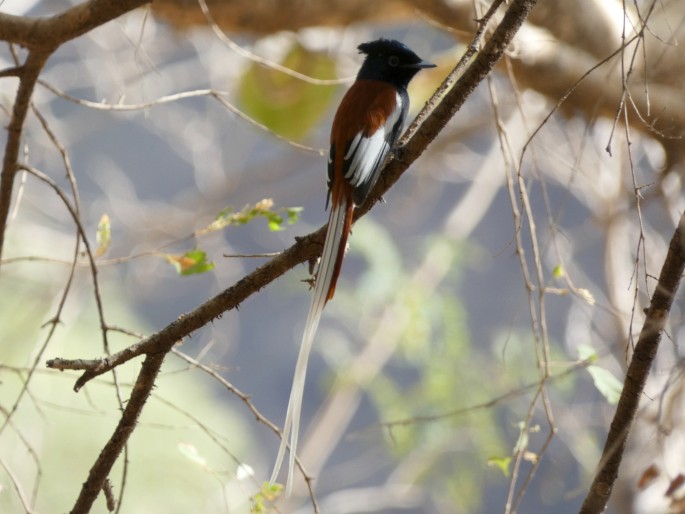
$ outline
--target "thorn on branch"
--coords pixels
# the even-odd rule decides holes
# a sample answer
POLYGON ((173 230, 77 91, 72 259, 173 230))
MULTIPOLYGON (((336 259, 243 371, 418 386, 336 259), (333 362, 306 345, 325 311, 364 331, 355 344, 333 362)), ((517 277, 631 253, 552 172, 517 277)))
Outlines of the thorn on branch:
POLYGON ((42 324, 40 328, 44 328, 49 325, 56 325, 61 324, 61 319, 60 321, 59 317, 55 317, 51 318, 44 323, 42 324))
POLYGON ((111 481, 108 477, 103 484, 102 488, 106 501, 106 506, 109 512, 114 512, 116 508, 116 500, 113 493, 111 481))

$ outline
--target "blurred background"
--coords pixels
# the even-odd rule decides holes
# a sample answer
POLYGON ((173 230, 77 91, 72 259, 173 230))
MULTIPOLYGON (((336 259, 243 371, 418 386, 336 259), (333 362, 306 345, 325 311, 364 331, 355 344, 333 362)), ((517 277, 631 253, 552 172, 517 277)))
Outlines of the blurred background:
MULTIPOLYGON (((310 366, 303 410, 302 458, 323 513, 578 512, 596 467, 626 367, 670 239, 682 211, 685 54, 678 44, 685 18, 683 3, 638 1, 625 13, 622 1, 586 0, 572 4, 554 0, 536 8, 495 73, 479 86, 445 130, 376 207, 355 226, 335 298, 325 310, 310 366)), ((131 333, 151 334, 229 286, 277 252, 324 224, 326 151, 332 115, 361 62, 356 45, 380 37, 397 38, 439 67, 419 74, 410 87, 413 117, 463 54, 487 5, 463 1, 189 1, 165 0, 133 12, 62 46, 49 62, 34 95, 36 111, 27 122, 23 160, 47 174, 72 196, 57 142, 65 148, 77 181, 82 224, 98 251, 98 279, 106 323, 124 330, 109 333, 113 353, 137 341, 131 333)), ((116 424, 120 409, 111 375, 104 375, 76 394, 71 390, 78 374, 48 371, 43 364, 48 358, 96 358, 104 352, 91 272, 81 254, 72 286, 65 289, 77 241, 74 222, 56 193, 27 175, 16 189, 0 274, 0 403, 6 422, 0 432, 0 512, 24 512, 19 496, 27 497, 36 512, 64 512, 70 508, 89 469, 116 424), (48 322, 60 311, 60 323, 50 338, 48 322)), ((177 355, 170 355, 128 448, 110 477, 123 512, 312 512, 312 501, 300 476, 293 498, 271 497, 265 489, 279 439, 220 380, 177 355)), ((176 348, 244 392, 259 413, 281 426, 310 297, 308 268, 303 264, 195 334, 176 348)), ((677 298, 613 498, 610 513, 685 512, 678 489, 668 491, 684 470, 680 351, 682 311, 677 298)), ((0 12, 44 17, 67 9, 69 1, 4 0, 0 12)), ((0 114, 6 126, 16 90, 16 79, 1 79, 0 114)), ((133 360, 117 369, 121 390, 127 393, 140 367, 133 360)), ((0 67, 13 66, 12 51, 2 46, 0 67)))

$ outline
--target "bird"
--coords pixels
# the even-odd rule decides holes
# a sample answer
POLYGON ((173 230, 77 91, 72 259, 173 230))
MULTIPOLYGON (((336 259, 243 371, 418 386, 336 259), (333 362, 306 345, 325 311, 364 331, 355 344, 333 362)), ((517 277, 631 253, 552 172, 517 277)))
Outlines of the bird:
POLYGON ((333 119, 327 165, 327 189, 326 208, 331 207, 325 240, 315 280, 314 290, 297 361, 281 441, 270 482, 275 484, 282 466, 289 441, 289 459, 287 477, 286 496, 291 496, 302 402, 308 359, 323 310, 327 302, 333 298, 353 220, 354 209, 362 205, 377 180, 386 158, 394 151, 409 109, 408 83, 422 69, 436 66, 422 59, 408 47, 397 40, 382 38, 361 44, 357 48, 365 57, 356 79, 341 101, 333 119))

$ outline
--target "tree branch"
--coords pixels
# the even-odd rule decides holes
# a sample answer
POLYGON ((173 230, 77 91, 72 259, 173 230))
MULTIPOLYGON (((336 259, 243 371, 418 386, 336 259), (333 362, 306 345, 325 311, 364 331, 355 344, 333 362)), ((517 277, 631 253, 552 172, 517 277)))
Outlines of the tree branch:
POLYGON ((150 394, 166 354, 163 351, 147 355, 120 420, 113 434, 101 452, 91 469, 71 512, 71 514, 86 514, 90 512, 93 503, 102 489, 111 469, 135 428, 144 405, 150 394))
POLYGON ((18 158, 24 126, 37 79, 50 55, 63 43, 82 35, 99 26, 129 11, 146 3, 151 0, 124 0, 113 2, 106 0, 90 0, 49 18, 29 18, 0 13, 0 39, 11 43, 15 43, 30 49, 23 65, 11 70, 12 74, 16 71, 20 79, 8 128, 8 133, 0 178, 0 258, 3 249, 8 215, 11 203, 13 186, 18 164, 18 158))
MULTIPOLYGON (((511 3, 505 15, 481 51, 456 82, 450 89, 449 77, 437 91, 447 91, 442 98, 403 147, 401 160, 392 160, 382 174, 367 203, 358 210, 357 218, 366 213, 399 178, 437 136, 462 106, 470 95, 488 74, 492 71, 528 15, 538 0, 519 0, 511 3)), ((430 110, 432 105, 437 99, 435 94, 426 108, 430 110)), ((492 7, 496 8, 501 2, 495 1, 492 7)), ((481 23, 488 23, 485 18, 481 23)))
POLYGON ((314 258, 320 254, 326 227, 324 226, 317 231, 299 239, 296 243, 273 259, 261 266, 221 293, 207 301, 192 311, 181 316, 164 328, 139 342, 103 359, 81 360, 52 359, 46 363, 49 368, 62 370, 69 369, 82 369, 86 372, 79 378, 74 387, 77 391, 90 380, 140 355, 158 352, 168 352, 179 341, 226 312, 238 307, 240 303, 297 265, 314 258))
POLYGON ((604 511, 617 478, 627 439, 633 424, 649 372, 656 355, 663 330, 685 268, 685 214, 683 214, 670 242, 668 251, 637 343, 626 376, 622 392, 610 428, 596 475, 580 510, 580 514, 597 514, 604 511))
MULTIPOLYGON (((179 341, 226 312, 238 307, 243 301, 299 264, 319 257, 327 226, 323 226, 315 232, 298 239, 296 243, 219 294, 190 312, 181 316, 166 327, 137 343, 105 359, 85 361, 77 360, 54 359, 47 362, 48 367, 56 369, 85 369, 86 373, 76 382, 76 391, 90 380, 139 355, 160 351, 167 352, 179 341)), ((393 185, 436 137, 477 86, 494 67, 536 0, 519 0, 511 5, 501 23, 481 52, 436 107, 426 106, 430 113, 403 147, 401 160, 393 160, 386 166, 377 184, 370 194, 367 202, 356 211, 355 220, 365 215, 393 185)))
MULTIPOLYGON (((237 307, 240 303, 300 263, 314 258, 320 254, 326 226, 298 240, 295 244, 230 287, 191 312, 181 316, 166 327, 140 342, 117 354, 112 356, 112 362, 88 363, 89 368, 76 384, 79 388, 90 379, 111 369, 115 358, 119 364, 144 352, 147 356, 120 422, 92 468, 73 509, 72 514, 88 512, 102 487, 115 461, 131 434, 160 369, 165 355, 173 348, 174 344, 227 311, 237 307)), ((447 92, 439 103, 433 108, 434 100, 426 108, 430 113, 404 146, 401 160, 393 160, 386 167, 381 178, 364 206, 357 211, 357 218, 363 216, 398 179, 436 137, 479 84, 495 66, 537 0, 514 0, 491 38, 453 87, 447 92)), ((52 360, 47 364, 52 367, 65 369, 68 365, 62 360, 52 360)), ((450 85, 446 82, 439 92, 446 91, 450 85)), ((490 15, 501 4, 501 0, 490 11, 490 15)))
MULTIPOLYGON (((680 54, 671 50, 683 36, 682 5, 677 2, 649 2, 639 5, 626 5, 619 0, 547 0, 530 16, 526 27, 517 35, 513 60, 517 82, 546 96, 554 103, 587 70, 619 49, 643 53, 642 57, 633 61, 630 70, 624 78, 619 58, 612 59, 613 68, 606 67, 601 72, 586 79, 579 90, 565 101, 569 112, 594 119, 598 116, 612 118, 627 91, 631 96, 629 124, 657 139, 668 153, 667 169, 679 164, 683 150, 680 141, 685 133, 685 101, 680 93, 680 85, 685 79, 680 54), (651 19, 653 12, 661 12, 662 19, 651 19), (625 44, 639 36, 630 49, 625 44)), ((156 0, 152 7, 154 13, 182 30, 197 25, 209 25, 229 32, 265 35, 283 31, 295 31, 312 26, 345 27, 352 23, 382 21, 411 22, 420 15, 463 40, 473 31, 473 0, 389 0, 369 3, 364 0, 330 0, 326 2, 309 2, 306 9, 298 9, 298 0, 259 3, 252 0, 203 0, 209 17, 195 3, 182 0, 156 0)))
POLYGON ((107 0, 90 0, 72 7, 54 16, 43 18, 32 18, 0 13, 0 40, 18 44, 30 50, 39 50, 43 52, 51 53, 62 44, 78 37, 132 10, 150 2, 152 0, 121 0, 114 2, 107 0))
POLYGON ((49 54, 38 52, 29 54, 21 71, 19 86, 16 94, 11 118, 7 128, 8 134, 6 143, 2 169, 0 173, 0 256, 1 258, 4 243, 7 221, 11 203, 14 180, 18 167, 18 160, 25 120, 31 104, 31 99, 36 82, 49 54))

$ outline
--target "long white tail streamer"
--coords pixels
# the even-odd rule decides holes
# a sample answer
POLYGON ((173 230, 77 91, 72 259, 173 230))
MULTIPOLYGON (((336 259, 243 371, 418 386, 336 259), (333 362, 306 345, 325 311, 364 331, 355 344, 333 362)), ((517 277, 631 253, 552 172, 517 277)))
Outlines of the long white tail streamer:
POLYGON ((304 330, 303 336, 297 361, 281 441, 273 471, 269 483, 275 483, 283 463, 286 449, 290 440, 286 496, 290 495, 292 491, 302 403, 306 377, 307 365, 313 342, 323 310, 327 301, 336 266, 336 261, 342 257, 341 244, 345 244, 347 239, 344 235, 346 223, 346 213, 351 216, 351 211, 344 200, 333 206, 330 214, 327 233, 317 275, 314 291, 304 330))

